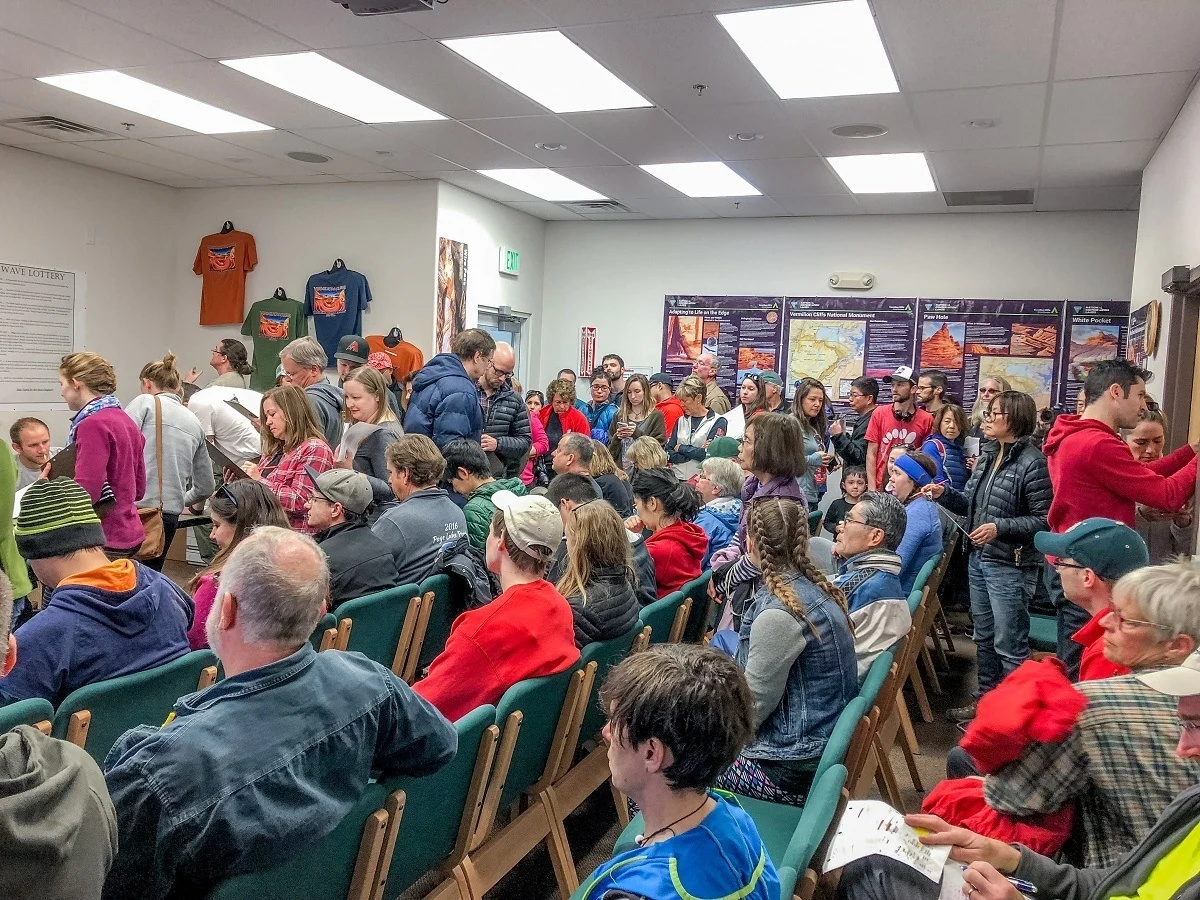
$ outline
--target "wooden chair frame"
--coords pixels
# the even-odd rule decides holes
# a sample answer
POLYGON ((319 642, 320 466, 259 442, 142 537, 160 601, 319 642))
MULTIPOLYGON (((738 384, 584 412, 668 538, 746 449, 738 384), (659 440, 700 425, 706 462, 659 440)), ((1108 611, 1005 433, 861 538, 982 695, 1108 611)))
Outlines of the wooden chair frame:
MULTIPOLYGON (((420 653, 419 643, 414 647, 418 639, 418 632, 423 642, 424 630, 428 624, 430 607, 433 596, 432 592, 410 598, 402 625, 391 667, 392 673, 411 685, 415 679, 417 663, 420 653)), ((332 647, 341 651, 347 650, 354 623, 352 618, 347 617, 339 619, 332 647)), ((330 649, 326 644, 326 640, 331 632, 327 631, 322 641, 322 649, 330 649)))

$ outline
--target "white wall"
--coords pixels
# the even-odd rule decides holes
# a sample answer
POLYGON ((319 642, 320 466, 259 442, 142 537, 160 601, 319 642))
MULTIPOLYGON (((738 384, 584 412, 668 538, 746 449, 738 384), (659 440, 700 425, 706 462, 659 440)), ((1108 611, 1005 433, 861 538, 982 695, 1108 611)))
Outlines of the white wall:
POLYGON ((1158 354, 1150 362, 1150 368, 1160 380, 1165 374, 1165 356, 1171 297, 1161 291, 1161 275, 1174 265, 1200 266, 1200 225, 1197 221, 1197 212, 1200 208, 1200 166, 1196 149, 1200 144, 1200 85, 1194 90, 1143 173, 1133 280, 1132 307, 1137 309, 1158 298, 1163 302, 1158 354))
POLYGON ((659 366, 664 294, 831 296, 826 278, 834 271, 873 272, 878 285, 868 294, 883 297, 1126 299, 1129 295, 1137 214, 1126 212, 827 217, 778 219, 568 223, 555 221, 547 226, 542 375, 578 363, 580 326, 597 325, 597 356, 619 351, 630 366, 659 366))
MULTIPOLYGON (((0 261, 82 271, 87 275, 83 345, 113 361, 117 369, 120 399, 127 401, 139 392, 137 373, 149 357, 149 349, 163 346, 171 329, 171 300, 176 251, 172 240, 173 214, 179 190, 13 148, 0 147, 0 261), (85 244, 85 231, 94 228, 95 245, 85 244)), ((0 411, 0 426, 6 443, 9 424, 20 415, 36 415, 49 423, 56 446, 65 442, 70 413, 33 409, 19 413, 0 411)))

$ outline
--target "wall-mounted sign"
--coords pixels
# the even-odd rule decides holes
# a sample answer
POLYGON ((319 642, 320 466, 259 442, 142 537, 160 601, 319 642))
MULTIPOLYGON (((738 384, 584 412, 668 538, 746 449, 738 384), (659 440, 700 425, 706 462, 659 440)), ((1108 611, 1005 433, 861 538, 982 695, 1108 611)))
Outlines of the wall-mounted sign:
POLYGON ((581 379, 586 379, 595 368, 596 360, 596 337, 597 329, 593 326, 582 326, 581 331, 581 352, 579 372, 581 379))
POLYGON ((514 249, 501 246, 499 249, 499 271, 503 274, 514 276, 519 276, 520 268, 520 255, 518 251, 514 249))

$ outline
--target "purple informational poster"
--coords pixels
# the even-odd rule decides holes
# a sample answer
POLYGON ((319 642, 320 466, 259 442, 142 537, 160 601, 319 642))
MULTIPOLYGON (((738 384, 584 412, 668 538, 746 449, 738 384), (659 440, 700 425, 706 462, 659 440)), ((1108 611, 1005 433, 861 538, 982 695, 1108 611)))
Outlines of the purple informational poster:
POLYGON ((1129 331, 1129 301, 1067 301, 1066 305, 1061 363, 1063 375, 1061 389, 1056 402, 1070 411, 1074 410, 1076 398, 1093 363, 1108 359, 1125 358, 1129 331))
POLYGON ((661 359, 662 371, 671 375, 677 388, 684 377, 691 374, 696 360, 703 354, 713 354, 718 362, 717 383, 732 404, 737 402, 739 384, 746 374, 778 370, 784 301, 783 297, 669 295, 665 298, 663 342, 661 359))
POLYGON ((1130 313, 1126 358, 1138 367, 1145 368, 1147 360, 1146 345, 1146 333, 1150 305, 1148 304, 1130 313))
POLYGON ((950 392, 969 412, 976 399, 980 381, 992 375, 1004 377, 1013 389, 1031 394, 1040 409, 1050 406, 1060 383, 1060 349, 1064 301, 936 299, 920 299, 918 306, 917 334, 919 370, 938 369, 946 374, 950 392))
POLYGON ((899 366, 913 364, 916 299, 844 297, 811 297, 806 298, 787 298, 787 324, 783 349, 786 362, 785 381, 789 398, 798 380, 809 376, 823 383, 837 415, 842 416, 849 412, 848 400, 851 382, 865 375, 880 380, 880 403, 890 403, 890 385, 882 383, 883 376, 890 374, 899 366))

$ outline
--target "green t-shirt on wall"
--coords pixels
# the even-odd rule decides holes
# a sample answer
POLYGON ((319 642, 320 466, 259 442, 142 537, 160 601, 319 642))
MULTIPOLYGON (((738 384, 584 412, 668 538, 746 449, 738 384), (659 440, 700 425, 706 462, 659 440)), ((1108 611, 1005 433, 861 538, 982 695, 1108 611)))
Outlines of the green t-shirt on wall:
POLYGON ((255 370, 251 376, 250 388, 262 393, 274 386, 279 362, 278 353, 291 341, 308 335, 308 326, 303 306, 299 301, 272 297, 253 303, 242 326, 241 333, 253 339, 255 370))

